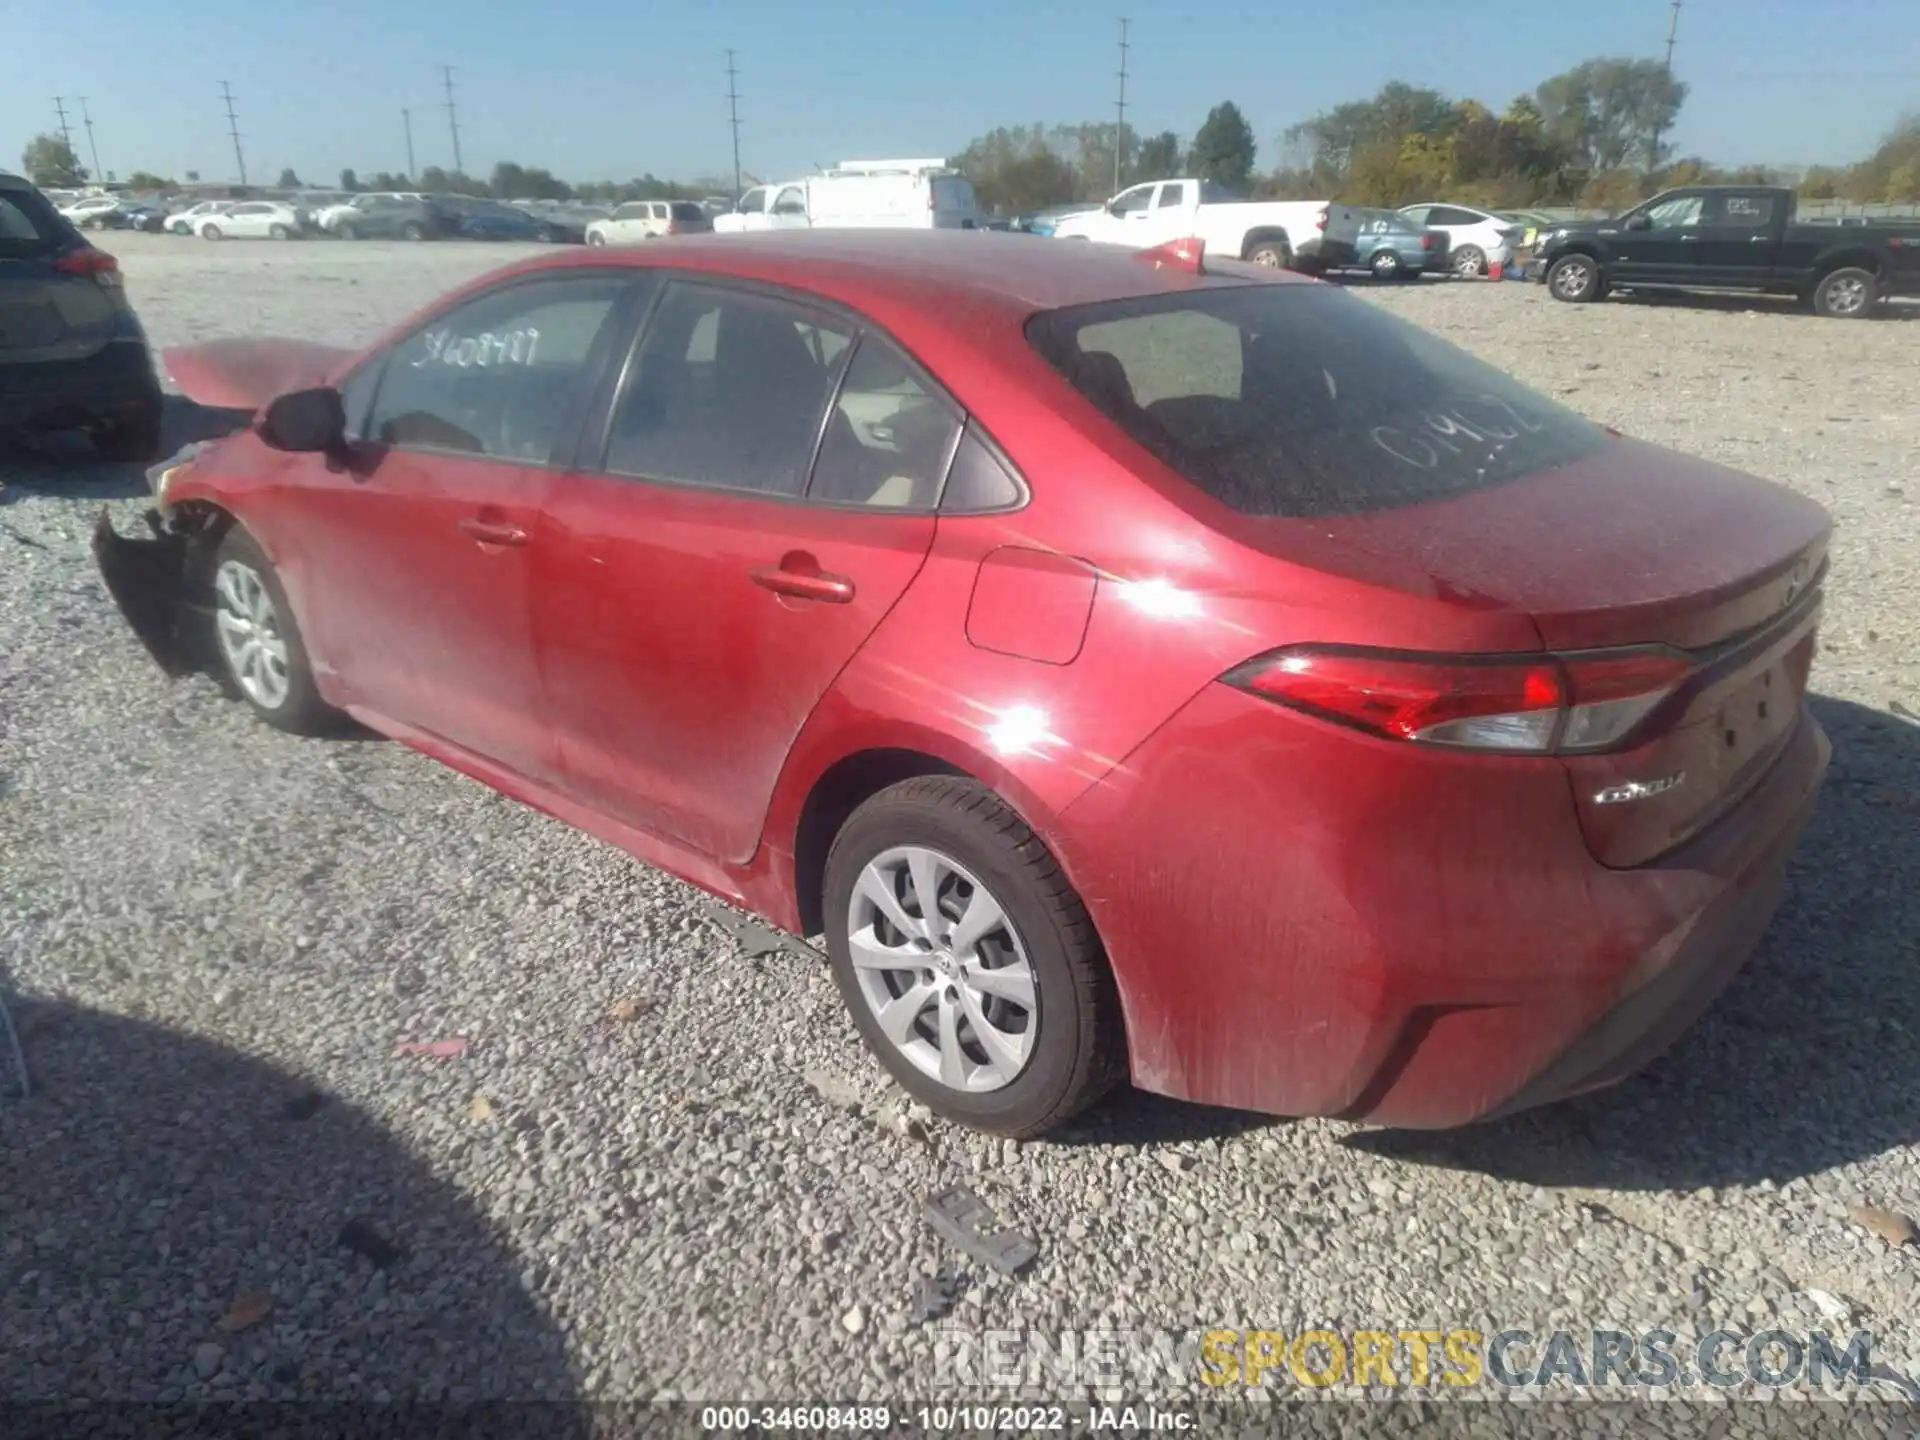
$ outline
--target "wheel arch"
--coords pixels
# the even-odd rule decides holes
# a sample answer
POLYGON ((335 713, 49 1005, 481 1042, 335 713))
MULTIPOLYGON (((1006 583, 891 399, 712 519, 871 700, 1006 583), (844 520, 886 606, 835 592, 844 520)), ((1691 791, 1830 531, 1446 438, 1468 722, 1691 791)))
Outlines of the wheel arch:
POLYGON ((1248 258, 1255 247, 1261 244, 1277 240, 1284 243, 1290 256, 1294 249, 1289 231, 1282 225, 1265 225, 1253 228, 1243 236, 1239 250, 1239 258, 1244 259, 1248 258))
POLYGON ((1837 270, 1847 268, 1860 268, 1880 278, 1884 278, 1885 270, 1882 257, 1870 248, 1854 245, 1841 245, 1822 253, 1816 259, 1812 268, 1813 282, 1816 285, 1837 270))

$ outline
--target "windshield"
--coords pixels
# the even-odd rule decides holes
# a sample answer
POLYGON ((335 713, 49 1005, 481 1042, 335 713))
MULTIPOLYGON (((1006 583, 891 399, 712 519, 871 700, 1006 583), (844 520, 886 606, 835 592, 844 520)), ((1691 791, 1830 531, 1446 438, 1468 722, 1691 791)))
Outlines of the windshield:
POLYGON ((1325 517, 1429 502, 1492 487, 1570 462, 1604 446, 1606 432, 1497 370, 1368 302, 1320 286, 1263 284, 1195 291, 1041 313, 1028 324, 1029 341, 1057 370, 1130 436, 1214 499, 1250 516, 1325 517))

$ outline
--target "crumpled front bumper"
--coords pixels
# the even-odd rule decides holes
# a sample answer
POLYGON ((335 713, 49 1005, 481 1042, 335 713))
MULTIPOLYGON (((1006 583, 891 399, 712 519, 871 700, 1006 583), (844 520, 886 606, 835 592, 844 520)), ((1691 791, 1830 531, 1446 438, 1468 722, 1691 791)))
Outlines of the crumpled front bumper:
POLYGON ((157 504, 143 516, 150 535, 135 538, 118 535, 105 508, 101 511, 92 540, 93 556, 110 595, 140 642, 167 675, 175 678, 198 671, 204 660, 197 638, 203 631, 192 622, 205 612, 191 597, 191 567, 196 534, 179 524, 166 505, 165 486, 172 473, 208 446, 208 442, 196 442, 146 472, 157 504))

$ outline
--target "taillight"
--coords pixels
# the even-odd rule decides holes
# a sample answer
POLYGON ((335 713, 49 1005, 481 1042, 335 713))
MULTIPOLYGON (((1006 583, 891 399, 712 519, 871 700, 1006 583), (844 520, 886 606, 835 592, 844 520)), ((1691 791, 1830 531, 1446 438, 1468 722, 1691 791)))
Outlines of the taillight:
POLYGON ((680 227, 677 221, 669 220, 666 225, 664 233, 669 236, 681 233, 680 227))
POLYGON ((1315 229, 1323 231, 1328 227, 1330 211, 1328 207, 1322 206, 1317 213, 1315 219, 1315 229))
POLYGON ((62 254, 53 261, 54 268, 64 274, 93 278, 100 285, 107 288, 118 288, 123 284, 116 257, 104 251, 88 247, 62 254))
POLYGON ((1601 751, 1621 744, 1680 684, 1693 668, 1685 656, 1662 650, 1635 650, 1571 657, 1543 655, 1483 657, 1414 656, 1341 647, 1295 646, 1258 657, 1225 676, 1226 682, 1276 703, 1388 739, 1471 750, 1543 755, 1601 751))
POLYGON ((1436 242, 1436 237, 1430 233, 1423 233, 1420 241, 1422 250, 1432 250, 1436 242))

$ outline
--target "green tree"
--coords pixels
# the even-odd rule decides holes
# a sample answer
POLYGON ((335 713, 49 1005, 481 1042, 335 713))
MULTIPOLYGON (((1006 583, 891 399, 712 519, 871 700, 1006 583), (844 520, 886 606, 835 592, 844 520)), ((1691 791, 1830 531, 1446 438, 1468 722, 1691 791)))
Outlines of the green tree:
POLYGON ((1454 104, 1438 91, 1397 81, 1387 83, 1370 99, 1345 103, 1288 129, 1285 140, 1302 152, 1303 168, 1324 188, 1334 188, 1349 175, 1358 156, 1370 147, 1390 143, 1395 147, 1410 134, 1445 135, 1455 122, 1454 104))
POLYGON ((1253 170, 1257 148, 1251 127, 1234 102, 1228 100, 1213 107, 1195 136, 1190 156, 1191 169, 1200 178, 1212 180, 1236 192, 1245 192, 1253 170))
MULTIPOLYGON (((1592 58, 1542 83, 1534 94, 1547 134, 1567 148, 1592 176, 1620 168, 1636 157, 1647 157, 1654 135, 1669 133, 1689 91, 1685 83, 1672 78, 1662 63, 1648 58, 1592 58)), ((1652 162, 1657 165, 1668 151, 1664 141, 1652 162)))
POLYGON ((22 152, 22 170, 36 186, 70 187, 86 183, 90 174, 81 164, 71 145, 60 135, 44 132, 34 136, 22 152))
POLYGON ((136 171, 128 177, 127 184, 130 190, 143 193, 171 194, 180 190, 177 183, 153 173, 144 171, 136 171))
POLYGON ((979 202, 991 212, 1012 214, 1042 208, 1077 198, 1082 185, 1079 171, 1051 141, 1041 125, 1002 127, 972 141, 954 163, 973 182, 979 202))
POLYGON ((341 170, 339 174, 339 188, 350 193, 360 192, 361 186, 355 170, 349 167, 341 170))
POLYGON ((280 172, 276 185, 277 188, 288 189, 297 189, 302 188, 302 182, 293 168, 287 167, 280 172))
POLYGON ((1184 148, 1178 134, 1170 130, 1164 131, 1141 142, 1135 154, 1132 177, 1137 183, 1178 177, 1183 165, 1184 148))

